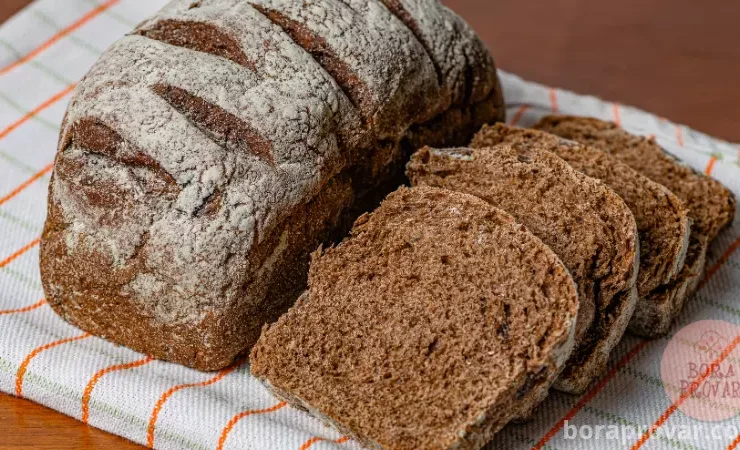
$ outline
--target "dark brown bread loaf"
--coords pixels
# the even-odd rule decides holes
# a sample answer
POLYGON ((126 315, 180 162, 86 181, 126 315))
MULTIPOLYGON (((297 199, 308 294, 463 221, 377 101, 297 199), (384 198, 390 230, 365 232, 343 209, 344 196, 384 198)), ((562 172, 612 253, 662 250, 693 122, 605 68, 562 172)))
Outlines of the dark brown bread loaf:
POLYGON ((640 267, 638 277, 638 293, 640 297, 630 324, 630 329, 644 335, 654 333, 654 326, 668 327, 682 306, 674 301, 666 301, 665 295, 651 295, 658 287, 662 293, 674 285, 673 280, 683 268, 690 236, 690 221, 687 210, 679 199, 665 187, 648 179, 615 157, 597 149, 538 130, 508 127, 502 124, 485 126, 474 138, 470 146, 478 148, 488 147, 503 143, 516 146, 538 145, 562 158, 574 168, 588 176, 602 181, 619 195, 629 207, 635 217, 640 239, 640 267), (642 329, 649 322, 650 328, 642 329))
POLYGON ((595 147, 612 155, 652 180, 665 186, 684 202, 692 221, 689 252, 684 270, 667 286, 658 289, 652 296, 651 303, 666 305, 651 314, 637 317, 629 331, 648 337, 664 336, 670 329, 670 321, 678 314, 687 297, 692 295, 702 277, 706 248, 722 229, 732 222, 736 209, 736 201, 733 194, 719 182, 688 167, 664 151, 654 140, 629 134, 614 123, 586 117, 553 115, 544 118, 534 127, 542 130, 595 147), (661 309, 669 312, 669 317, 661 313, 661 309))
POLYGON ((386 192, 399 185, 387 182, 402 171, 402 161, 419 143, 462 144, 483 124, 503 119, 502 100, 494 65, 483 44, 460 18, 434 0, 319 0, 310 4, 285 0, 175 0, 105 52, 76 89, 63 123, 49 197, 48 216, 41 244, 41 275, 49 302, 60 315, 80 328, 153 356, 205 370, 221 369, 256 342, 262 325, 279 317, 305 288, 309 252, 338 231, 345 230, 371 200, 366 193, 386 192))
POLYGON ((564 161, 536 144, 516 148, 506 145, 477 149, 451 149, 439 150, 426 147, 416 152, 407 166, 407 173, 413 185, 427 185, 473 194, 508 212, 554 250, 569 270, 579 288, 580 309, 576 334, 576 347, 555 387, 566 392, 579 393, 586 389, 590 382, 604 371, 609 354, 622 336, 632 315, 637 299, 636 279, 639 265, 639 245, 635 221, 628 207, 617 194, 603 184, 576 171, 564 161))
POLYGON ((315 253, 311 263, 308 292, 273 325, 266 326, 251 354, 251 371, 279 396, 297 406, 306 409, 372 449, 479 449, 532 398, 546 391, 571 351, 578 304, 575 286, 565 266, 549 248, 507 214, 472 196, 428 187, 402 188, 389 196, 375 212, 359 218, 349 238, 336 247, 315 253))

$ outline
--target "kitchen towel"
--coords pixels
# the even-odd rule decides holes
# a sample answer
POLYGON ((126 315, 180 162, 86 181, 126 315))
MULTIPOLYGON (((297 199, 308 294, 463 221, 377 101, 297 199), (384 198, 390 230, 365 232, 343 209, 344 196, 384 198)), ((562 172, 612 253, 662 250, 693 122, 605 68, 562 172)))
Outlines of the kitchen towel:
MULTIPOLYGON (((251 376, 246 363, 215 373, 203 373, 173 364, 155 360, 82 332, 57 317, 45 302, 38 269, 38 245, 46 211, 46 196, 60 123, 72 89, 105 48, 163 5, 167 0, 38 0, 0 27, 0 259, 0 391, 30 399, 97 427, 151 447, 166 449, 359 449, 358 445, 312 417, 275 399, 251 376)), ((725 449, 737 444, 737 417, 720 423, 726 425, 719 438, 639 432, 621 439, 573 439, 571 425, 646 427, 709 426, 677 411, 662 388, 660 360, 669 338, 647 341, 627 335, 613 354, 608 373, 582 397, 553 393, 528 424, 508 426, 493 442, 497 448, 513 449, 538 448, 630 448, 725 449)), ((739 146, 716 139, 636 109, 535 84, 501 72, 510 123, 532 125, 541 115, 554 111, 612 119, 634 133, 654 136, 668 151, 700 171, 711 174, 740 195, 739 146)), ((708 271, 701 288, 679 318, 675 330, 696 320, 711 319, 740 324, 740 223, 739 219, 713 243, 708 259, 708 271)))

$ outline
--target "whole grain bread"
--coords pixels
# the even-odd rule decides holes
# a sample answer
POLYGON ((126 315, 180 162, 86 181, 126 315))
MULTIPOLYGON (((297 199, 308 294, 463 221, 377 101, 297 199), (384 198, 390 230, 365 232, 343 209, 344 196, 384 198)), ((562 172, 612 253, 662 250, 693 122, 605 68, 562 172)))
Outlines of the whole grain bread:
POLYGON ((576 336, 576 348, 555 386, 559 390, 575 393, 581 392, 604 370, 610 352, 622 336, 633 313, 637 299, 636 279, 639 265, 639 244, 635 221, 628 207, 617 194, 603 184, 576 171, 563 160, 536 143, 525 146, 496 145, 490 148, 441 150, 425 147, 415 153, 407 166, 407 174, 413 185, 427 185, 473 194, 510 213, 557 253, 572 275, 579 289, 580 308, 576 336))
POLYGON ((112 45, 77 86, 63 122, 49 196, 48 215, 41 243, 41 276, 49 303, 61 316, 78 327, 150 355, 205 370, 221 369, 256 342, 262 325, 279 317, 306 287, 308 256, 320 243, 341 236, 378 195, 396 188, 405 160, 417 144, 464 144, 482 124, 503 119, 504 109, 494 65, 484 45, 458 16, 434 0, 319 0, 309 4, 283 0, 174 0, 128 35, 112 45))
POLYGON ((663 150, 654 139, 632 135, 613 123, 585 117, 553 115, 545 117, 534 127, 548 132, 592 146, 610 154, 652 180, 665 186, 684 202, 692 222, 689 244, 689 252, 684 269, 670 283, 655 290, 651 295, 650 303, 659 306, 653 311, 641 311, 630 326, 630 332, 647 337, 660 337, 669 332, 671 322, 680 311, 688 296, 692 295, 702 278, 707 246, 714 240, 720 231, 731 223, 736 211, 736 200, 733 194, 719 182, 686 166, 663 150))
POLYGON ((578 300, 574 282, 554 252, 508 214, 473 196, 429 187, 402 188, 389 196, 375 212, 358 218, 350 237, 335 247, 313 254, 307 293, 275 323, 265 327, 251 354, 251 369, 275 394, 300 408, 306 409, 371 449, 479 449, 533 397, 547 390, 572 350, 578 300))
POLYGON ((517 146, 538 145, 563 159, 574 168, 588 176, 600 180, 617 193, 625 202, 635 217, 640 239, 640 265, 638 277, 638 290, 639 300, 629 327, 643 336, 654 333, 656 328, 665 329, 680 310, 680 302, 666 301, 665 295, 653 295, 659 287, 662 293, 668 292, 678 284, 673 281, 684 266, 690 235, 690 221, 688 213, 681 200, 665 187, 648 179, 615 157, 595 148, 564 139, 543 131, 508 127, 502 123, 491 126, 484 126, 474 138, 470 146, 477 148, 489 147, 502 143, 517 146), (648 317, 652 319, 648 322, 644 321, 648 317), (642 327, 649 323, 648 329, 642 327))

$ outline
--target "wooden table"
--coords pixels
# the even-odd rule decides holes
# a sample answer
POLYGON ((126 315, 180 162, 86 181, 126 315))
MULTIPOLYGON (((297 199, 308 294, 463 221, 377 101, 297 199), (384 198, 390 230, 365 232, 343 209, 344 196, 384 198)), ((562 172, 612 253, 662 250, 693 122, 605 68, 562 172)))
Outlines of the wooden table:
MULTIPOLYGON (((717 1, 699 5, 692 0, 621 0, 618 4, 608 0, 560 0, 556 2, 526 1, 493 2, 489 0, 445 0, 447 4, 467 18, 488 44, 500 67, 536 81, 637 106, 717 136, 740 143, 740 30, 735 22, 740 15, 740 1, 717 1)), ((119 449, 142 448, 124 440, 86 426, 72 419, 32 403, 0 394, 0 444, 1 448, 76 449, 112 448, 119 449)), ((0 0, 0 22, 25 5, 29 0, 0 0)))

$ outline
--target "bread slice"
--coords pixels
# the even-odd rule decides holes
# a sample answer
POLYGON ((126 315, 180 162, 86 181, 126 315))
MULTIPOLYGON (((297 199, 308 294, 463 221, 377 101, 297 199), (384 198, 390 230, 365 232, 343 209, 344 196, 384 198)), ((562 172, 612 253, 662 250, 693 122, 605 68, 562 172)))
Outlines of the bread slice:
POLYGON ((413 185, 428 185, 473 194, 510 213, 555 251, 568 268, 578 286, 581 309, 590 313, 579 315, 576 336, 576 347, 555 387, 566 392, 579 393, 585 390, 591 381, 602 373, 609 354, 623 334, 633 312, 637 299, 636 280, 639 261, 639 246, 635 221, 628 207, 617 194, 603 184, 576 171, 564 161, 537 144, 517 147, 502 145, 480 149, 453 149, 439 150, 425 147, 415 153, 407 166, 407 173, 413 185))
POLYGON ((664 151, 653 138, 646 138, 630 134, 614 123, 586 117, 552 115, 544 117, 534 128, 601 149, 614 156, 648 178, 665 186, 684 202, 693 220, 692 230, 707 238, 709 242, 713 241, 721 230, 731 223, 735 215, 736 201, 731 191, 715 180, 688 167, 664 151))
POLYGON ((251 354, 251 371, 280 397, 315 414, 370 449, 479 449, 533 397, 546 390, 572 351, 578 304, 576 287, 565 266, 550 249, 511 216, 470 195, 424 187, 402 188, 388 197, 375 212, 358 218, 350 237, 336 247, 313 253, 307 293, 275 323, 266 327, 251 354))
POLYGON ((707 247, 720 231, 732 222, 736 209, 736 200, 732 192, 717 181, 688 167, 664 151, 653 138, 646 138, 629 134, 614 123, 586 117, 553 115, 544 117, 534 128, 542 130, 595 147, 610 154, 652 180, 665 186, 684 202, 692 222, 688 256, 683 270, 669 285, 659 288, 650 295, 650 303, 658 307, 650 314, 637 313, 629 329, 636 334, 653 338, 668 334, 670 323, 680 311, 688 296, 692 295, 699 283, 703 273, 707 247))
POLYGON ((672 281, 683 268, 689 242, 690 224, 688 213, 681 200, 665 187, 648 179, 614 157, 600 150, 558 137, 542 131, 497 125, 484 126, 472 141, 471 146, 477 148, 488 147, 503 143, 515 146, 539 145, 563 159, 574 168, 590 177, 600 180, 616 192, 625 202, 635 217, 640 239, 640 266, 637 284, 639 299, 629 328, 645 336, 654 333, 656 327, 662 329, 669 327, 672 319, 680 310, 681 302, 667 301, 664 295, 650 295, 662 285, 661 292, 665 292, 676 284, 672 281), (642 327, 649 324, 650 329, 642 327))

